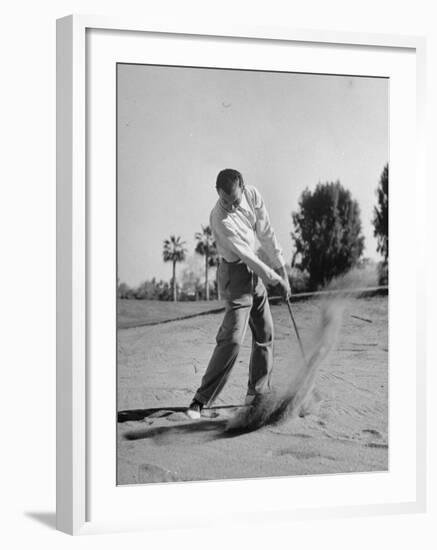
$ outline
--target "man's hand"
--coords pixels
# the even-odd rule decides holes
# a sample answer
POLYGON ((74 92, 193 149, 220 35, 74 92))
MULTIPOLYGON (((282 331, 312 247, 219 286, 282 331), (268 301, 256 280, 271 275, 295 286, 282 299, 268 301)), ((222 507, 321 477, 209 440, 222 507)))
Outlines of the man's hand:
POLYGON ((287 301, 290 299, 291 295, 291 289, 289 284, 288 279, 282 279, 278 280, 278 284, 276 285, 284 299, 287 301))
POLYGON ((288 275, 285 266, 282 267, 275 270, 277 274, 281 277, 281 280, 279 281, 277 286, 279 287, 281 295, 283 296, 286 301, 288 301, 291 296, 291 290, 288 278, 288 275))

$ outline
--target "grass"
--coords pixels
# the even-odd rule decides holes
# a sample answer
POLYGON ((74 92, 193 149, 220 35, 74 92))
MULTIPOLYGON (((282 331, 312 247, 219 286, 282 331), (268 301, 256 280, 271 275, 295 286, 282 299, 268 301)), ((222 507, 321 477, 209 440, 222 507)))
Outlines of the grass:
POLYGON ((218 300, 208 301, 178 302, 150 300, 133 300, 119 299, 118 302, 117 328, 128 328, 155 324, 201 314, 205 312, 224 308, 224 303, 218 300))

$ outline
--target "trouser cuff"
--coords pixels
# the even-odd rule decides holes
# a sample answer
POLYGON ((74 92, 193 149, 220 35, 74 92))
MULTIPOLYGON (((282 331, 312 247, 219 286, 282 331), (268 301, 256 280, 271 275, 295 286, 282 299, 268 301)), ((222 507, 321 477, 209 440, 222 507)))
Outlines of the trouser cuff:
POLYGON ((204 406, 207 405, 209 400, 207 399, 203 396, 197 392, 195 393, 194 399, 199 402, 204 406))

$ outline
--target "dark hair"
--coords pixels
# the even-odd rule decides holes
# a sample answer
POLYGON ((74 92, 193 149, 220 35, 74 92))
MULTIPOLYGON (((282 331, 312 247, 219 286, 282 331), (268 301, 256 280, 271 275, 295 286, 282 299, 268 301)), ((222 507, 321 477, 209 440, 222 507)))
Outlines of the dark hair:
POLYGON ((221 189, 227 194, 231 193, 238 183, 242 189, 244 187, 244 183, 242 175, 239 171, 232 169, 225 169, 220 171, 217 177, 216 183, 216 187, 217 191, 221 189))

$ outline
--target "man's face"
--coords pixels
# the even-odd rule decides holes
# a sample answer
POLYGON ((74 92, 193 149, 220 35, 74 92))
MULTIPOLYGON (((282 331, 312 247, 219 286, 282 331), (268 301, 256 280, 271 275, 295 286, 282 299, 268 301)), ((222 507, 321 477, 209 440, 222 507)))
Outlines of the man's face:
POLYGON ((237 209, 241 202, 243 194, 243 189, 238 181, 232 190, 228 195, 223 189, 219 189, 218 192, 220 202, 224 209, 229 212, 233 212, 237 209))

